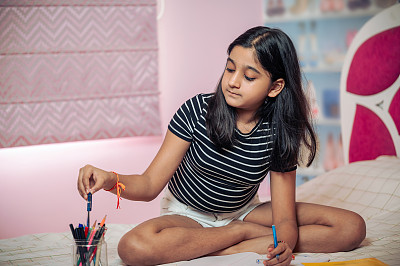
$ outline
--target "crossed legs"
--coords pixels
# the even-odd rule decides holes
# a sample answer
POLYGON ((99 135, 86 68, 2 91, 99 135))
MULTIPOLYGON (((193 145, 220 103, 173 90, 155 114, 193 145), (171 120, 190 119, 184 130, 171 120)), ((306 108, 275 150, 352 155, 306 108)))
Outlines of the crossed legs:
MULTIPOLYGON (((330 252, 348 251, 358 247, 365 237, 366 233, 366 227, 363 218, 354 212, 338 208, 308 203, 297 203, 296 207, 297 221, 299 228, 298 242, 293 252, 331 253, 330 252)), ((270 203, 265 203, 247 215, 244 221, 249 222, 253 224, 262 225, 269 229, 268 235, 246 240, 213 254, 223 255, 249 251, 256 252, 260 254, 266 253, 266 246, 272 242, 272 231, 270 228, 272 224, 272 213, 270 203)))
MULTIPOLYGON (((207 255, 224 255, 250 251, 265 255, 267 246, 272 242, 271 230, 272 220, 272 212, 270 203, 266 203, 259 206, 247 215, 243 222, 239 221, 233 222, 226 226, 210 228, 204 228, 194 220, 183 216, 175 215, 162 216, 145 222, 134 228, 122 237, 118 247, 119 255, 124 262, 130 265, 153 265, 191 259, 207 255)), ((341 209, 308 203, 297 203, 296 207, 299 230, 298 242, 294 251, 299 252, 329 252, 346 251, 356 248, 365 237, 365 222, 357 213, 341 209)))
POLYGON ((118 246, 119 255, 124 262, 130 265, 153 265, 191 259, 203 256, 219 250, 227 248, 247 239, 250 239, 261 236, 265 230, 264 226, 241 222, 233 222, 226 226, 221 227, 205 228, 193 220, 184 216, 174 215, 168 215, 152 219, 141 224, 134 228, 122 237, 118 246))

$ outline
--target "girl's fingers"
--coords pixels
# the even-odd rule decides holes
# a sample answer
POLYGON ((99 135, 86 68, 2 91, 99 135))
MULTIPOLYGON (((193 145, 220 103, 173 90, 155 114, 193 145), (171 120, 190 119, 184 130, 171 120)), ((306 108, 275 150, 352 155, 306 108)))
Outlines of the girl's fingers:
POLYGON ((273 244, 271 244, 268 248, 268 253, 270 253, 266 256, 269 258, 273 258, 277 256, 275 255, 277 255, 284 251, 284 247, 283 247, 280 245, 278 245, 275 249, 273 244))
POLYGON ((291 249, 286 245, 288 244, 279 244, 275 249, 273 245, 268 246, 268 251, 270 253, 266 256, 271 259, 264 264, 266 265, 289 265, 291 260, 292 260, 292 253, 291 249), (276 256, 279 255, 279 258, 276 256))
POLYGON ((100 189, 94 190, 90 188, 98 186, 102 187, 101 186, 101 184, 97 184, 97 178, 96 174, 97 174, 94 167, 90 165, 87 165, 82 168, 79 171, 78 179, 77 184, 78 190, 81 196, 86 200, 87 200, 87 194, 90 192, 94 193, 96 191, 100 189))
POLYGON ((92 177, 93 183, 92 188, 91 186, 90 191, 92 194, 103 188, 104 182, 104 178, 105 178, 104 174, 106 174, 104 171, 104 173, 102 172, 103 175, 102 176, 103 178, 99 178, 100 173, 98 171, 97 174, 93 173, 92 177))
POLYGON ((280 255, 278 260, 276 257, 271 259, 267 261, 264 261, 264 265, 268 266, 270 265, 274 265, 281 266, 286 265, 284 266, 290 265, 291 259, 291 257, 287 257, 283 256, 280 255))
POLYGON ((273 256, 272 257, 271 252, 275 249, 273 244, 270 244, 267 249, 268 253, 267 256, 268 258, 272 258, 273 256))
POLYGON ((87 198, 87 193, 85 192, 85 188, 83 183, 83 179, 84 171, 82 167, 79 171, 78 179, 77 182, 77 186, 79 194, 86 200, 87 198))
POLYGON ((82 179, 82 183, 84 188, 84 193, 87 194, 90 192, 90 178, 92 177, 93 173, 93 167, 88 165, 86 165, 83 169, 82 179))

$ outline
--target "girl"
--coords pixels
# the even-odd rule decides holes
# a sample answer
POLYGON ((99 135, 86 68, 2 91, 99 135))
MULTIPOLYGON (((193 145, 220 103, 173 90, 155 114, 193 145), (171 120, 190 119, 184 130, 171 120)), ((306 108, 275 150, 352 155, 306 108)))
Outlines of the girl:
POLYGON ((307 203, 295 203, 295 185, 296 169, 307 149, 308 155, 305 161, 310 166, 316 152, 316 140, 310 120, 308 104, 302 89, 300 68, 294 46, 288 36, 280 30, 260 26, 248 30, 230 44, 225 69, 215 93, 198 95, 184 103, 171 120, 163 143, 158 153, 146 171, 140 175, 120 175, 88 165, 80 169, 78 180, 78 191, 87 200, 87 194, 102 189, 116 193, 122 182, 126 187, 121 196, 130 200, 151 201, 168 185, 161 203, 161 216, 145 222, 137 226, 121 238, 118 248, 119 255, 124 262, 131 265, 153 265, 191 259, 207 255, 220 255, 251 251, 268 255, 267 265, 289 265, 292 258, 292 252, 327 252, 346 251, 357 247, 365 237, 365 222, 360 216, 347 210, 307 203), (259 202, 257 195, 258 186, 269 172, 270 174, 271 202, 259 202), (271 227, 274 223, 276 227, 279 243, 274 249, 271 227))

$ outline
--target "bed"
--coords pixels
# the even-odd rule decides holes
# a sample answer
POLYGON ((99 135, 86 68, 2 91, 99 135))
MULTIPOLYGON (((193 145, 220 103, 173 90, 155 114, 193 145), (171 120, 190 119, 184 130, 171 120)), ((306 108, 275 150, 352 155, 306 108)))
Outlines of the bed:
MULTIPOLYGON (((314 202, 348 209, 358 212, 366 220, 367 228, 367 235, 360 247, 350 252, 345 252, 322 254, 301 254, 317 259, 314 261, 341 261, 374 257, 389 265, 400 265, 400 158, 392 156, 381 156, 374 160, 355 162, 333 170, 317 177, 299 187, 297 197, 299 201, 314 202)), ((35 234, 9 239, 0 240, 0 265, 71 265, 71 249, 72 239, 70 231, 62 233, 55 233, 35 234)), ((109 224, 106 239, 108 247, 108 257, 109 265, 124 265, 117 254, 117 244, 122 235, 136 225, 130 224, 109 224)), ((255 254, 242 253, 234 257, 226 256, 226 258, 212 258, 219 265, 256 265, 255 254), (234 259, 236 264, 229 263, 234 259)), ((167 265, 216 265, 210 263, 210 258, 202 258, 187 262, 179 262, 167 265)), ((296 260, 291 264, 295 265, 296 260)), ((300 258, 300 254, 295 254, 300 258)))
MULTIPOLYGON (((394 57, 395 65, 389 65, 394 80, 388 86, 366 94, 354 83, 358 80, 352 77, 357 61, 357 52, 361 50, 368 53, 368 49, 375 49, 369 41, 383 32, 394 32, 389 38, 386 34, 384 40, 390 41, 391 45, 399 45, 400 3, 373 17, 360 31, 355 38, 349 50, 342 72, 341 96, 342 127, 346 164, 321 175, 297 188, 297 201, 311 202, 349 209, 358 213, 365 219, 367 226, 367 236, 359 248, 349 252, 310 254, 296 254, 297 259, 291 265, 300 265, 302 258, 317 261, 339 261, 369 258, 376 258, 389 265, 400 265, 400 106, 399 57, 394 57), (362 45, 368 42, 367 46, 362 45)), ((0 265, 71 265, 71 252, 72 236, 68 230, 62 233, 49 233, 28 235, 20 237, 0 240, 0 265)), ((255 259, 263 257, 253 253, 242 253, 229 256, 211 257, 173 263, 167 265, 258 265, 255 259)), ((134 224, 108 224, 108 230, 105 237, 108 247, 108 265, 124 265, 117 254, 117 245, 122 235, 134 227, 134 224)), ((380 73, 377 71, 368 72, 364 64, 362 73, 356 76, 367 73, 369 78, 380 73)), ((384 60, 380 57, 375 60, 384 60)), ((394 51, 400 51, 399 47, 394 51)), ((389 57, 386 61, 391 62, 389 57)))

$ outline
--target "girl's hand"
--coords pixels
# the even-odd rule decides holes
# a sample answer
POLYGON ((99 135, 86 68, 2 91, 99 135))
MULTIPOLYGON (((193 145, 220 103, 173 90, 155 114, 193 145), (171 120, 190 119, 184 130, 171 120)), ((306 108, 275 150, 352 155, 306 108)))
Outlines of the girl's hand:
POLYGON ((289 265, 292 259, 292 251, 288 244, 284 242, 279 242, 277 247, 275 249, 273 244, 271 244, 268 248, 268 252, 267 257, 271 259, 264 261, 264 265, 289 265), (279 258, 276 257, 276 255, 279 255, 279 258))
POLYGON ((110 189, 116 182, 116 178, 115 174, 97 168, 90 165, 87 165, 79 170, 79 174, 77 182, 77 187, 80 195, 87 201, 87 195, 89 192, 94 193, 103 188, 106 189, 110 189))

